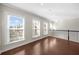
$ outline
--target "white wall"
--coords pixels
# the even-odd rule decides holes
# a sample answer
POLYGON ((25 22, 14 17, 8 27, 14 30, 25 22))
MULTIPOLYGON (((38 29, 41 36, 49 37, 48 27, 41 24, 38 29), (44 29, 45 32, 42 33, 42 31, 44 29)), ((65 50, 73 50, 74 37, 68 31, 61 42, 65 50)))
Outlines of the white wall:
POLYGON ((70 18, 72 19, 62 19, 57 21, 55 25, 56 25, 56 29, 69 30, 67 29, 74 30, 79 30, 79 18, 72 18, 74 19, 70 18))
MULTIPOLYGON (((55 23, 56 30, 69 30, 67 29, 71 30, 75 30, 79 31, 79 18, 72 18, 74 19, 70 18, 72 19, 65 19, 57 21, 57 23, 55 23)), ((57 37, 67 39, 68 35, 68 32, 59 31, 55 31, 53 32, 55 37, 57 37)), ((70 34, 70 40, 75 42, 79 42, 79 33, 77 32, 70 32, 69 36, 70 34)))
MULTIPOLYGON (((46 19, 37 15, 39 15, 32 14, 28 12, 26 12, 17 8, 14 8, 14 7, 13 8, 12 7, 3 6, 3 5, 1 5, 2 8, 1 9, 2 9, 2 12, 3 14, 1 14, 1 12, 0 13, 1 15, 2 15, 2 19, 0 20, 1 23, 0 24, 2 23, 2 26, 0 27, 0 29, 2 28, 2 31, 0 30, 0 32, 2 32, 2 36, 0 35, 2 37, 2 41, 0 40, 2 42, 2 51, 5 51, 29 43, 29 42, 32 42, 41 38, 51 35, 51 33, 48 33, 48 35, 43 35, 43 26, 42 27, 44 21, 48 22, 48 23, 51 22, 46 19), (6 18, 6 15, 8 15, 8 14, 14 14, 14 15, 18 15, 21 16, 25 18, 25 40, 24 41, 19 41, 20 42, 12 43, 12 44, 6 44, 6 41, 8 39, 6 34, 7 34, 7 25, 6 25, 7 24, 7 18, 6 18), (41 31, 40 31, 40 37, 37 37, 37 38, 32 38, 32 19, 34 19, 34 18, 38 20, 40 20, 40 23, 41 23, 41 31), (1 20, 3 20, 1 21, 1 20)), ((50 26, 48 25, 48 26, 50 26)), ((1 47, 0 48, 1 48, 1 47)))
POLYGON ((1 52, 1 47, 2 47, 1 43, 2 39, 1 41, 2 37, 2 36, 1 33, 2 35, 1 27, 2 23, 1 25, 2 21, 1 18, 2 20, 2 11, 0 6, 0 54, 1 52))

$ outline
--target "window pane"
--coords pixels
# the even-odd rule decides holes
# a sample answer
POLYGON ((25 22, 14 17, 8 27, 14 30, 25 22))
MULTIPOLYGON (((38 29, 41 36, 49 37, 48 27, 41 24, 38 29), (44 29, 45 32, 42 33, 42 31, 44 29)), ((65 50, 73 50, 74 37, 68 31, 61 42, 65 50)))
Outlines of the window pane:
POLYGON ((48 23, 45 22, 43 26, 45 26, 43 28, 44 32, 42 33, 47 34, 48 34, 48 23))
POLYGON ((38 28, 37 33, 40 37, 40 29, 39 30, 38 28))
POLYGON ((23 36, 22 32, 23 34, 23 30, 15 29, 16 30, 13 29, 8 30, 10 31, 10 42, 16 41, 22 39, 24 39, 23 36))
POLYGON ((14 16, 10 16, 9 23, 9 27, 12 28, 22 28, 23 24, 23 20, 19 17, 14 16))
POLYGON ((33 29, 33 35, 38 35, 37 30, 38 29, 33 29))
POLYGON ((50 30, 52 28, 52 24, 50 22, 50 30))
POLYGON ((9 16, 9 21, 8 19, 9 25, 8 24, 9 28, 8 31, 9 29, 9 42, 12 42, 22 40, 24 39, 24 20, 22 18, 15 16, 9 16))
POLYGON ((32 26, 33 32, 33 37, 41 36, 40 35, 40 21, 36 20, 33 20, 33 26, 32 24, 33 28, 32 26))

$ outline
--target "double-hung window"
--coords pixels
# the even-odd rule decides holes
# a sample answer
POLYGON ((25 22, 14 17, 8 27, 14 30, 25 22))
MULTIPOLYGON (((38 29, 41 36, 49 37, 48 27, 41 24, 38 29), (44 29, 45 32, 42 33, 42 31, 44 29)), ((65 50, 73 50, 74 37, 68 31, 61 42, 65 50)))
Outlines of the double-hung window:
POLYGON ((52 23, 48 24, 50 25, 50 30, 53 30, 53 24, 52 23))
POLYGON ((38 20, 33 20, 32 23, 32 37, 36 37, 40 36, 40 21, 38 20))
POLYGON ((18 42, 19 41, 24 40, 24 18, 17 16, 12 15, 8 15, 8 36, 9 40, 8 38, 8 43, 18 42))
POLYGON ((48 34, 48 23, 46 22, 44 22, 43 27, 43 32, 44 30, 43 34, 45 35, 48 34))

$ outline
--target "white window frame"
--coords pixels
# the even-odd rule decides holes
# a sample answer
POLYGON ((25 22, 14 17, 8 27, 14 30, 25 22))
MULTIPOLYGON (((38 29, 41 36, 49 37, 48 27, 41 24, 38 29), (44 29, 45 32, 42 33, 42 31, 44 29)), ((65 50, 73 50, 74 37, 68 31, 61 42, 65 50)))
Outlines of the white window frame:
POLYGON ((24 35, 25 29, 25 19, 22 17, 15 15, 7 15, 7 33, 8 39, 7 40, 7 44, 9 44, 21 41, 25 40, 25 33, 24 35), (12 42, 10 42, 10 37, 9 32, 10 34, 9 29, 18 29, 16 28, 9 28, 9 24, 10 26, 9 21, 11 16, 15 16, 21 18, 22 18, 23 22, 23 28, 19 28, 19 29, 23 29, 23 39, 14 41, 12 42))
POLYGON ((45 22, 43 24, 43 34, 46 35, 48 34, 48 24, 49 23, 45 22), (47 27, 44 27, 45 26, 47 27), (46 31, 45 32, 45 30, 46 30, 46 31))
POLYGON ((32 38, 39 37, 40 36, 40 21, 38 20, 33 19, 32 22, 32 38), (39 30, 39 34, 37 35, 33 35, 33 30, 36 30, 34 29, 39 30), (36 26, 39 26, 38 28, 34 28, 35 26, 36 24, 33 22, 37 22, 39 24, 36 26), (33 26, 34 24, 34 27, 33 26))

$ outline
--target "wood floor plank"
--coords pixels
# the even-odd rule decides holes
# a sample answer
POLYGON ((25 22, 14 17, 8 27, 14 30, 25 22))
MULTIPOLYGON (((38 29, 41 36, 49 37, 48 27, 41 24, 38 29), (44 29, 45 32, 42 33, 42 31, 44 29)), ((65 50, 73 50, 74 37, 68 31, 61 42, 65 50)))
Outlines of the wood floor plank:
POLYGON ((4 55, 79 55, 79 43, 74 42, 65 40, 63 39, 52 37, 49 36, 49 37, 44 38, 40 40, 30 43, 20 47, 7 51, 1 54, 4 55))

